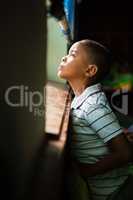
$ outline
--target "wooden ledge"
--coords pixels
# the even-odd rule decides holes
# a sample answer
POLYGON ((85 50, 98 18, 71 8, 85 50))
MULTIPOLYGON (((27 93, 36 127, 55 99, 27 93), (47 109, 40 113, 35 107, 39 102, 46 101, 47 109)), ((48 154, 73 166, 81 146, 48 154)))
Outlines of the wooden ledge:
POLYGON ((45 119, 45 132, 47 136, 48 137, 54 139, 59 139, 61 145, 62 142, 66 140, 66 138, 68 126, 69 119, 70 105, 71 102, 69 90, 66 84, 62 84, 50 81, 48 81, 46 85, 46 98, 45 119))

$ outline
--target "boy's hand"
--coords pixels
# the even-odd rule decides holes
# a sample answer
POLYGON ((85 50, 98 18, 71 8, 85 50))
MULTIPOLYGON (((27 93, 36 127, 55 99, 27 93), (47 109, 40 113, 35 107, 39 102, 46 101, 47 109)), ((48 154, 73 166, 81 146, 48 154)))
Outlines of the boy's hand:
POLYGON ((129 162, 133 160, 133 154, 132 150, 129 145, 124 135, 125 134, 122 134, 115 137, 108 142, 108 144, 107 144, 110 150, 110 154, 106 156, 97 162, 93 164, 82 163, 76 162, 77 165, 80 173, 82 177, 87 177, 105 173, 116 168, 122 167, 129 162))
POLYGON ((108 143, 108 147, 109 147, 111 152, 116 154, 118 155, 121 162, 127 162, 132 161, 133 157, 133 153, 131 147, 131 146, 126 137, 124 134, 121 134, 115 137, 111 140, 108 143))
POLYGON ((131 134, 127 134, 127 137, 128 141, 132 143, 133 145, 133 133, 129 133, 131 134))
POLYGON ((129 133, 128 129, 125 128, 124 131, 125 137, 126 135, 127 140, 133 144, 133 132, 130 131, 129 133))

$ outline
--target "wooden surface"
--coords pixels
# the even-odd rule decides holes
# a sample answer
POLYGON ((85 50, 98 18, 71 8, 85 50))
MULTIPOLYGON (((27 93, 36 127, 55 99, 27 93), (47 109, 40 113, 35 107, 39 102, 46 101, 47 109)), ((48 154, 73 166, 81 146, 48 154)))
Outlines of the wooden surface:
POLYGON ((68 89, 65 84, 61 84, 53 82, 48 82, 46 85, 46 95, 45 120, 45 133, 48 134, 52 135, 57 136, 61 135, 62 132, 66 133, 68 124, 70 107, 70 100, 69 93, 68 89))

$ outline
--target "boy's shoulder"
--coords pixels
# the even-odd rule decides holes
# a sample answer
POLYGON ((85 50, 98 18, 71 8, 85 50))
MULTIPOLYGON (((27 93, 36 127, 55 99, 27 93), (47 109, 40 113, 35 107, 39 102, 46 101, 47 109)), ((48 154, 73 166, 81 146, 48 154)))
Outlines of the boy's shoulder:
POLYGON ((88 96, 88 99, 87 97, 84 103, 86 106, 87 104, 89 108, 89 106, 94 107, 92 106, 96 107, 99 106, 99 107, 104 105, 106 105, 104 106, 109 105, 107 98, 104 92, 105 91, 99 91, 99 92, 91 96, 88 96))
POLYGON ((94 84, 96 85, 92 85, 85 89, 83 93, 79 96, 78 97, 74 97, 73 102, 72 100, 71 108, 77 109, 78 108, 85 110, 87 110, 94 107, 100 107, 104 105, 108 105, 106 106, 109 107, 109 104, 106 96, 104 90, 103 92, 101 84, 94 84))

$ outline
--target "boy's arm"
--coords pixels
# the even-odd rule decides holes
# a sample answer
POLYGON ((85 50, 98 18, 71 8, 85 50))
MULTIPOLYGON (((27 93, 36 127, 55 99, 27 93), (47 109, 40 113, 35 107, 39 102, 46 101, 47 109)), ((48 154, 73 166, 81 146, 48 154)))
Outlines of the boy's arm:
POLYGON ((132 151, 124 135, 125 134, 121 134, 111 139, 107 144, 109 148, 111 153, 103 158, 99 161, 94 164, 91 164, 77 163, 80 173, 83 176, 93 176, 105 173, 116 168, 122 167, 123 166, 129 162, 132 161, 133 158, 132 151))

